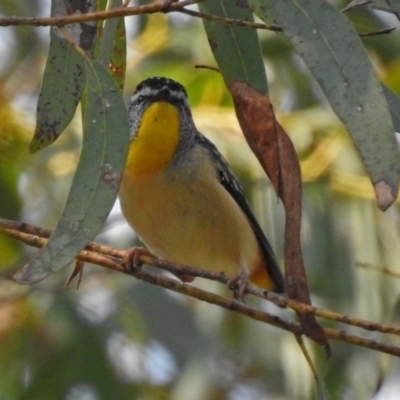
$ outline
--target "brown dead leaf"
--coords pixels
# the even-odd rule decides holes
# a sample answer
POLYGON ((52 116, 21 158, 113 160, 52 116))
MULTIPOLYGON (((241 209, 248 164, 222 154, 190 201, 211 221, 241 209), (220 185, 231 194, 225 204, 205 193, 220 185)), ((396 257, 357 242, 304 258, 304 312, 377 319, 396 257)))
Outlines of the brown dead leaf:
POLYGON ((74 269, 69 277, 66 282, 64 286, 65 287, 67 287, 76 276, 79 276, 77 284, 77 288, 78 290, 81 282, 84 266, 85 263, 82 261, 77 259, 75 263, 75 265, 74 269))
POLYGON ((397 197, 397 193, 390 184, 389 184, 382 180, 374 184, 375 195, 376 197, 378 206, 381 211, 386 211, 386 209, 390 207, 396 199, 397 197))
MULTIPOLYGON (((285 287, 288 297, 294 300, 308 304, 311 304, 302 254, 300 237, 302 206, 302 185, 300 165, 293 145, 289 137, 276 119, 273 108, 268 96, 263 95, 245 83, 239 82, 234 82, 228 87, 233 98, 237 117, 246 139, 271 181, 278 196, 282 199, 286 216, 284 253, 285 261, 285 287)), ((326 352, 329 353, 329 345, 323 329, 312 314, 297 314, 303 330, 304 334, 325 348, 326 352)))

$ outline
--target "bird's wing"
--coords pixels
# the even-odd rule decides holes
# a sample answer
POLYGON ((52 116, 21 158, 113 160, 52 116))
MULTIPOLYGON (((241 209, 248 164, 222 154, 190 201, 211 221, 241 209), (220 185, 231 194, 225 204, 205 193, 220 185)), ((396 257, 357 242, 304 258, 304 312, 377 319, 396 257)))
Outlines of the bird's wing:
POLYGON ((249 204, 246 199, 242 188, 233 172, 214 144, 206 138, 200 133, 196 137, 197 142, 208 150, 210 155, 214 161, 218 178, 221 184, 230 194, 245 214, 253 229, 259 242, 266 260, 268 269, 272 279, 276 286, 275 291, 278 292, 282 292, 284 285, 282 275, 270 244, 250 208, 249 204))

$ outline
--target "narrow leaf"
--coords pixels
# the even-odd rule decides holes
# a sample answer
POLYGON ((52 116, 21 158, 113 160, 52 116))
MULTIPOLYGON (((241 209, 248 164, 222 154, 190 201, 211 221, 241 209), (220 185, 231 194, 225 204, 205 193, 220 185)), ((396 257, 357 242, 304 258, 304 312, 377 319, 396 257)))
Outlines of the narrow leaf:
MULTIPOLYGON (((96 55, 96 59, 106 68, 108 67, 110 61, 112 50, 114 46, 115 39, 118 22, 118 19, 110 19, 103 21, 103 26, 101 34, 101 37, 98 37, 98 40, 100 40, 99 45, 98 55, 96 55)), ((108 2, 109 8, 107 9, 111 9, 121 4, 121 0, 113 0, 108 2)))
POLYGON ((341 12, 346 12, 351 10, 355 8, 364 7, 388 12, 392 13, 396 15, 397 19, 400 19, 400 0, 354 0, 347 5, 341 12))
MULTIPOLYGON (((69 39, 71 41, 86 52, 91 54, 96 34, 96 21, 86 21, 81 23, 68 24, 62 27, 69 39)), ((97 2, 81 0, 51 0, 51 16, 63 16, 80 15, 96 11, 95 10, 95 5, 97 2)))
POLYGON ((55 141, 71 121, 74 115, 82 94, 85 83, 85 70, 83 58, 65 38, 57 27, 52 27, 51 34, 50 48, 44 72, 37 108, 37 121, 34 136, 30 144, 30 151, 35 152, 46 147, 55 141))
MULTIPOLYGON (((98 22, 97 34, 95 48, 95 56, 97 60, 99 60, 104 67, 109 69, 122 93, 125 81, 126 63, 126 38, 125 21, 123 17, 116 19, 110 19, 98 22)), ((122 0, 115 0, 108 2, 103 0, 97 2, 97 10, 102 11, 106 9, 110 9, 122 6, 122 0)))
POLYGON ((386 86, 382 85, 384 94, 390 110, 392 121, 396 132, 400 133, 400 98, 386 86))
POLYGON ((335 112, 346 126, 363 160, 374 187, 378 205, 383 211, 396 200, 399 184, 398 170, 400 163, 400 158, 388 107, 382 92, 381 86, 374 73, 371 63, 359 37, 349 22, 326 0, 289 0, 285 1, 273 0, 249 0, 257 14, 264 19, 267 12, 273 12, 276 23, 282 27, 284 32, 319 84, 335 112))
MULTIPOLYGON (((267 93, 268 88, 266 78, 264 65, 261 54, 257 32, 253 29, 225 24, 211 21, 203 20, 204 25, 212 51, 225 81, 228 87, 234 81, 245 82, 262 93, 267 93)), ((253 14, 245 2, 235 2, 231 0, 215 0, 198 3, 200 11, 209 14, 248 21, 253 21, 253 14)))
POLYGON ((386 0, 386 2, 389 7, 389 11, 396 15, 397 18, 400 22, 400 1, 398 0, 386 0))
MULTIPOLYGON (((96 33, 94 49, 94 56, 97 58, 100 52, 100 45, 101 41, 100 39, 101 37, 103 32, 103 28, 105 20, 101 20, 97 21, 96 33)), ((96 12, 104 11, 108 8, 107 7, 108 0, 98 0, 95 2, 96 12)))
POLYGON ((109 68, 121 92, 123 92, 124 85, 125 81, 126 65, 126 37, 125 22, 124 18, 119 18, 116 30, 115 37, 110 59, 109 68))
MULTIPOLYGON (((90 21, 85 23, 70 24, 63 27, 63 32, 57 27, 52 27, 50 31, 50 46, 43 77, 41 90, 37 107, 37 122, 34 136, 30 144, 30 152, 36 152, 53 143, 67 126, 73 117, 77 106, 80 100, 85 82, 85 69, 83 61, 70 42, 89 52, 93 44, 96 28, 95 22, 90 21)), ((93 4, 89 2, 74 2, 62 0, 53 0, 51 4, 51 16, 62 16, 87 13, 93 11, 93 4)))
MULTIPOLYGON (((289 137, 276 119, 273 108, 268 96, 261 94, 243 82, 235 82, 228 88, 233 98, 237 117, 247 141, 271 180, 276 192, 283 201, 286 216, 284 249, 285 261, 285 291, 290 298, 307 304, 311 304, 301 246, 302 187, 300 164, 294 147, 289 137)), ((308 315, 297 313, 304 333, 325 348, 328 355, 330 350, 326 335, 312 314, 308 315)))
POLYGON ((80 160, 63 214, 46 247, 41 250, 35 258, 13 277, 20 283, 34 283, 63 268, 71 263, 77 254, 87 243, 93 239, 100 230, 116 198, 119 181, 124 166, 129 137, 128 119, 124 102, 112 77, 98 62, 85 59, 85 64, 87 76, 86 97, 86 109, 83 123, 84 135, 82 152, 80 160))

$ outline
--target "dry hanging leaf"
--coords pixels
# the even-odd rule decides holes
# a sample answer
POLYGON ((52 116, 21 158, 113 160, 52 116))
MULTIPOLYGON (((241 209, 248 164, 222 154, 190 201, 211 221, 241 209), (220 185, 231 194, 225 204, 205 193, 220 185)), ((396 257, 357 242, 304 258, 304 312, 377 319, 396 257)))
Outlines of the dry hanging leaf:
MULTIPOLYGON (((245 83, 241 82, 234 82, 228 87, 233 98, 237 117, 246 139, 271 181, 278 195, 282 199, 286 216, 284 253, 285 263, 285 286, 288 297, 294 300, 308 304, 311 304, 302 254, 300 237, 302 205, 302 186, 300 166, 294 147, 289 137, 276 119, 271 102, 267 96, 263 95, 245 83)), ((323 329, 312 314, 297 314, 303 330, 304 334, 325 348, 326 352, 329 353, 329 345, 323 329)))

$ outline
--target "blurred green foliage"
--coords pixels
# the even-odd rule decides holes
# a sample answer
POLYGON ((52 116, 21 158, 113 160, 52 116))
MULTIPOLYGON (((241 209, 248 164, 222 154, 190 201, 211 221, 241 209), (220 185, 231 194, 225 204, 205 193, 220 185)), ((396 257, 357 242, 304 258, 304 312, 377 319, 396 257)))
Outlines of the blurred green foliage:
MULTIPOLYGON (((61 272, 32 287, 18 286, 6 277, 20 268, 36 252, 0 236, 0 399, 65 399, 69 400, 126 399, 315 399, 315 385, 309 369, 293 337, 287 333, 223 310, 93 266, 86 266, 81 287, 76 291, 73 284, 64 290, 63 285, 70 271, 61 272)), ((259 32, 272 99, 282 124, 290 135, 300 156, 304 182, 303 244, 310 287, 315 305, 382 323, 398 324, 398 296, 400 284, 398 279, 378 272, 356 268, 357 261, 399 270, 400 220, 398 203, 382 214, 376 207, 370 182, 343 127, 331 111, 307 70, 285 41, 270 32, 259 32)), ((0 216, 53 228, 61 212, 79 155, 81 142, 79 116, 72 122, 65 133, 50 147, 34 155, 28 155, 28 146, 34 130, 34 114, 48 41, 46 28, 1 28, 8 45, 0 47, 0 216)), ((219 74, 210 70, 193 68, 197 64, 215 65, 200 20, 176 14, 126 18, 129 35, 125 89, 127 98, 142 79, 155 75, 168 76, 181 82, 187 88, 198 128, 216 143, 237 172, 269 237, 281 259, 284 222, 282 209, 255 158, 247 148, 232 110, 230 98, 219 74)), ((399 361, 393 358, 344 344, 332 343, 333 357, 326 361, 321 350, 307 343, 332 399, 394 399, 390 393, 398 393, 399 361)), ((400 36, 397 31, 389 35, 363 39, 382 80, 395 91, 400 92, 400 36)), ((127 227, 116 206, 98 240, 121 248, 137 244, 137 240, 127 227)), ((347 14, 359 31, 380 29, 396 23, 387 14, 358 10, 347 14)), ((27 10, 22 3, 5 0, 0 3, 3 15, 45 15, 48 2, 31 0, 27 10)), ((289 319, 293 314, 263 303, 262 307, 289 319)), ((363 332, 369 337, 393 343, 399 340, 363 332)), ((207 282, 194 282, 211 290, 224 290, 207 282)), ((334 3, 343 8, 348 1, 334 3)))

